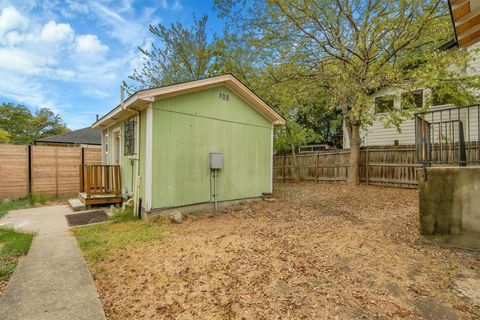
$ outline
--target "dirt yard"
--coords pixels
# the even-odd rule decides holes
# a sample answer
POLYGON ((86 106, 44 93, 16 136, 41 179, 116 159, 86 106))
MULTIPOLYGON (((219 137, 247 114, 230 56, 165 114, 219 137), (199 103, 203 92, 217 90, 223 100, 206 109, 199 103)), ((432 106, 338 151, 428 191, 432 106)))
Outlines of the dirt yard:
POLYGON ((418 234, 417 191, 374 187, 351 188, 339 185, 289 184, 277 184, 274 193, 274 202, 261 201, 232 208, 222 213, 197 215, 178 225, 163 223, 163 239, 114 251, 105 258, 90 264, 107 316, 112 319, 373 319, 405 318, 410 319, 480 319, 480 293, 473 288, 480 280, 480 253, 443 247, 425 242, 418 234))

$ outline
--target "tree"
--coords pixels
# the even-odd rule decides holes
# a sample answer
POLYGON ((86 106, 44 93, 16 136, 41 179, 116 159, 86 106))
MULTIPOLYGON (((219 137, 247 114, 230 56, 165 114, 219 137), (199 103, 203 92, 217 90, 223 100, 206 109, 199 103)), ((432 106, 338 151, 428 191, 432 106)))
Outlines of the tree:
POLYGON ((8 142, 17 143, 32 143, 34 139, 36 139, 58 134, 67 132, 69 131, 62 119, 60 115, 54 113, 46 108, 39 109, 33 114, 26 106, 12 103, 4 103, 0 105, 0 127, 8 136, 8 142))
POLYGON ((285 147, 292 151, 296 165, 295 149, 300 145, 318 140, 318 134, 290 119, 293 114, 296 119, 299 113, 305 114, 306 101, 310 99, 311 90, 306 90, 314 84, 304 80, 300 83, 286 80, 282 74, 291 73, 291 68, 296 68, 293 64, 281 66, 281 68, 268 64, 268 53, 264 50, 257 50, 254 44, 246 41, 240 37, 225 32, 223 37, 216 36, 213 43, 208 42, 205 32, 207 15, 200 20, 195 20, 192 29, 186 29, 180 24, 174 24, 168 29, 161 25, 156 28, 150 26, 150 31, 156 35, 160 44, 149 51, 140 49, 144 57, 144 63, 141 71, 135 70, 134 74, 129 77, 134 83, 129 87, 130 91, 184 81, 200 79, 209 76, 221 74, 232 73, 273 107, 288 121, 284 130, 279 132, 274 136, 280 139, 276 146, 285 152, 285 147))
POLYGON ((125 84, 129 91, 135 91, 141 89, 163 86, 175 83, 205 78, 212 74, 211 65, 213 60, 212 45, 207 39, 206 28, 208 16, 204 15, 199 21, 193 16, 193 25, 189 30, 180 23, 173 24, 168 28, 160 24, 157 27, 150 25, 148 30, 156 37, 156 43, 153 43, 150 50, 139 48, 143 56, 143 65, 141 70, 135 70, 129 78, 133 83, 129 84, 125 84))
POLYGON ((41 108, 36 111, 30 124, 31 128, 31 134, 35 139, 42 138, 59 134, 64 133, 69 131, 60 114, 56 114, 47 108, 41 108))
MULTIPOLYGON (((221 16, 229 17, 233 26, 238 26, 239 30, 248 29, 257 42, 268 48, 273 44, 280 42, 288 48, 290 55, 300 60, 305 69, 309 71, 305 76, 316 77, 319 87, 325 88, 330 108, 341 108, 345 127, 350 141, 350 161, 348 182, 353 185, 359 185, 360 139, 360 128, 372 122, 374 115, 370 95, 383 87, 392 87, 408 91, 415 88, 430 87, 446 81, 457 90, 465 92, 477 85, 477 81, 468 82, 461 72, 468 61, 468 54, 464 51, 442 51, 437 49, 453 37, 451 22, 445 2, 440 0, 411 1, 407 0, 273 0, 266 2, 257 1, 249 8, 244 0, 216 1, 216 4, 221 16)), ((405 116, 406 112, 397 112, 393 110, 390 121, 405 116)), ((272 57, 283 56, 279 54, 272 57)))
POLYGON ((7 132, 4 130, 0 128, 0 143, 8 143, 10 140, 8 132, 7 132))

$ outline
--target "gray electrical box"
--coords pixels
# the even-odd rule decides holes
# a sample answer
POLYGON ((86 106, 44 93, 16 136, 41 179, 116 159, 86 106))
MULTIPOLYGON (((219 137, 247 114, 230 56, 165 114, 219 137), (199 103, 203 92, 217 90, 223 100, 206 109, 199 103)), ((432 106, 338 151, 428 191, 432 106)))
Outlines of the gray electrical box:
POLYGON ((209 159, 210 169, 223 169, 224 163, 223 153, 212 152, 210 153, 209 154, 209 159))

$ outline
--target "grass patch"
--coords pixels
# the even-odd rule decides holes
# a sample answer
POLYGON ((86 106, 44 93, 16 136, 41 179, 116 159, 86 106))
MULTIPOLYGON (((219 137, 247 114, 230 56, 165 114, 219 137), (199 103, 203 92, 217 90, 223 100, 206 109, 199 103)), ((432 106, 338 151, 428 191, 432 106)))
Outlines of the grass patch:
POLYGON ((0 218, 2 218, 8 211, 20 209, 28 208, 32 207, 31 200, 28 198, 24 198, 20 199, 16 199, 1 203, 0 204, 0 218))
POLYGON ((32 194, 27 197, 23 198, 14 199, 4 202, 0 202, 0 218, 2 218, 8 211, 22 209, 30 208, 38 206, 44 206, 50 202, 55 202, 60 201, 67 200, 68 197, 57 197, 42 195, 34 195, 32 194))
POLYGON ((34 234, 32 233, 20 232, 15 230, 11 228, 0 228, 0 281, 6 281, 11 275, 15 269, 19 257, 25 255, 28 251, 30 247, 34 234))
POLYGON ((108 220, 114 222, 125 222, 139 220, 139 218, 133 215, 133 208, 131 207, 124 208, 126 209, 118 208, 114 209, 112 216, 110 216, 108 220))
POLYGON ((77 239, 79 246, 84 253, 87 259, 91 261, 97 262, 108 256, 109 253, 115 250, 137 244, 158 240, 162 239, 162 229, 160 224, 142 221, 135 217, 127 210, 117 210, 110 219, 111 223, 100 224, 88 226, 73 228, 73 232, 77 239))

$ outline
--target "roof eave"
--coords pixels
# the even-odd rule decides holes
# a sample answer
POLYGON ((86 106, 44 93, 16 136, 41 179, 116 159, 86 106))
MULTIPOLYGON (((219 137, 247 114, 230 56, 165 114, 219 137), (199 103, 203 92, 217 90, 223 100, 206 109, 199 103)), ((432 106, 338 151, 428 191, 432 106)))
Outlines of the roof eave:
POLYGON ((131 111, 141 111, 147 107, 153 101, 161 100, 180 95, 199 91, 223 85, 227 86, 235 92, 246 102, 275 125, 284 125, 285 121, 282 117, 257 96, 247 87, 232 75, 226 75, 213 78, 198 80, 165 87, 150 89, 138 92, 128 98, 124 103, 124 107, 118 106, 97 121, 91 126, 94 128, 103 129, 107 128, 116 123, 131 116, 131 111))

